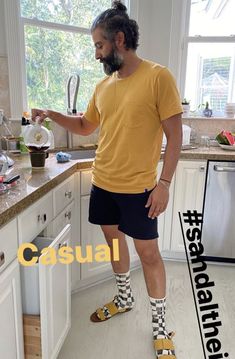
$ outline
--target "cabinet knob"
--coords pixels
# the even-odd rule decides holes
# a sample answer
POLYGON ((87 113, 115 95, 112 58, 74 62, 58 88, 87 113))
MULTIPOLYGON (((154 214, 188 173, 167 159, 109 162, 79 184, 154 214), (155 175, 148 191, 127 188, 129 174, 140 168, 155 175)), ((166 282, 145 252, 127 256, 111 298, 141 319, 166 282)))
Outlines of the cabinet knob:
POLYGON ((42 222, 44 225, 45 221, 46 223, 47 217, 46 213, 45 213, 42 215, 39 214, 37 218, 38 222, 42 222))
POLYGON ((72 191, 66 191, 65 193, 65 197, 66 197, 70 199, 72 196, 72 191))
POLYGON ((71 217, 71 211, 69 211, 65 213, 65 218, 68 218, 70 221, 71 217))
POLYGON ((5 256, 4 252, 0 252, 0 268, 5 262, 5 256))
POLYGON ((200 172, 204 172, 205 170, 205 166, 200 166, 199 169, 200 172))
POLYGON ((58 245, 58 249, 60 249, 62 247, 67 247, 68 243, 67 245, 67 242, 63 242, 65 243, 59 243, 58 245))

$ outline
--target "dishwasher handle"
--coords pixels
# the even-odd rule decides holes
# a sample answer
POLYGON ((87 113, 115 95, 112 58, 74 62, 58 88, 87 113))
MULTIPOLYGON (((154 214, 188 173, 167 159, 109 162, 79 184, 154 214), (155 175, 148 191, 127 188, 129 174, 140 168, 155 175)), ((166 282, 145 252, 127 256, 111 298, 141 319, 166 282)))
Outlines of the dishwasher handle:
POLYGON ((214 171, 221 172, 235 172, 235 167, 225 167, 217 165, 214 165, 214 171))

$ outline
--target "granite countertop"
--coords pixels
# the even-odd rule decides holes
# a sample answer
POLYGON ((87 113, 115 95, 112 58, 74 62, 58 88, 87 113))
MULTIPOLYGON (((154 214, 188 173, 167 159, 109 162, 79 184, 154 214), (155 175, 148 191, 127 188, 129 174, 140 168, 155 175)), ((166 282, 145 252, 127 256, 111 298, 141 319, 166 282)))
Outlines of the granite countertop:
MULTIPOLYGON (((78 170, 89 169, 92 165, 92 159, 84 160, 72 160, 66 163, 57 163, 55 156, 52 152, 46 162, 45 168, 40 170, 33 170, 31 167, 29 157, 28 155, 13 157, 15 161, 15 164, 11 174, 21 174, 20 183, 14 188, 13 188, 7 193, 0 195, 0 227, 8 222, 30 205, 39 199, 78 170)), ((187 150, 183 150, 181 153, 180 159, 191 160, 216 160, 235 161, 235 151, 227 151, 217 147, 203 148, 199 148, 187 150)), ((162 153, 161 159, 165 156, 162 153)))

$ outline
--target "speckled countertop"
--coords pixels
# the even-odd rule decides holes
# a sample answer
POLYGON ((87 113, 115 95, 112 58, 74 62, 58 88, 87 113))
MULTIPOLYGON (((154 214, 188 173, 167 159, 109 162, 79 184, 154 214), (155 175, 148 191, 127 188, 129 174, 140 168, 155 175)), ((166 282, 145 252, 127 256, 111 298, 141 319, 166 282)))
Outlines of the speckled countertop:
MULTIPOLYGON (((87 169, 91 167, 92 163, 92 159, 84 160, 75 160, 62 164, 57 163, 54 153, 50 155, 46 162, 45 168, 41 170, 32 170, 30 163, 29 156, 27 155, 14 157, 15 165, 12 173, 19 173, 21 176, 20 183, 13 189, 9 190, 9 192, 1 195, 0 198, 0 227, 12 219, 22 211, 40 198, 78 170, 87 169)), ((216 160, 235 161, 235 151, 227 151, 217 147, 212 147, 208 148, 200 148, 188 150, 183 150, 181 153, 180 159, 191 160, 216 160)), ((163 158, 164 154, 160 157, 163 158)))

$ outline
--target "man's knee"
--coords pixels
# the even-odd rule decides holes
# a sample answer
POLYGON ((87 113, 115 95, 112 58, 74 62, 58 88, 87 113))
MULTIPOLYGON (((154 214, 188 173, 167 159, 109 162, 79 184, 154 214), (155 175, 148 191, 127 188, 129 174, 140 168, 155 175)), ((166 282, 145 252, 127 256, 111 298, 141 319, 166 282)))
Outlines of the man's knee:
POLYGON ((101 228, 105 237, 106 241, 109 246, 112 246, 112 243, 113 239, 117 238, 120 239, 121 235, 121 234, 116 227, 112 226, 101 226, 101 228))
POLYGON ((143 248, 136 248, 138 254, 142 263, 148 265, 156 264, 157 263, 162 260, 159 252, 157 249, 157 248, 149 248, 147 246, 143 248))

